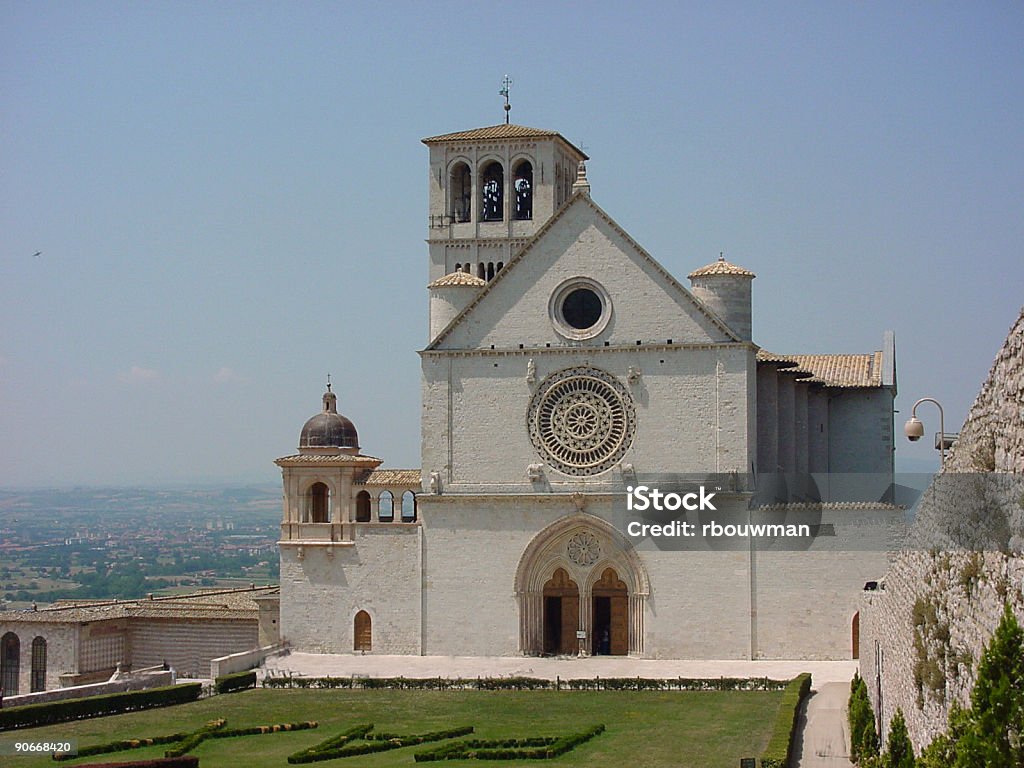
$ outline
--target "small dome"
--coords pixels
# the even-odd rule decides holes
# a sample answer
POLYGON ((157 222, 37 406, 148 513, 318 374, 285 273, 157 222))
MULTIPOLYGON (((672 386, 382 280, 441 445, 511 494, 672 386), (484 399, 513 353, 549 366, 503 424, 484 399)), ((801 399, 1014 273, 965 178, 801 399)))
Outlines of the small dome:
POLYGON ((304 425, 300 434, 299 448, 338 448, 359 450, 357 431, 353 423, 347 418, 336 411, 336 395, 331 392, 328 384, 328 390, 323 397, 323 408, 322 412, 310 418, 304 425))

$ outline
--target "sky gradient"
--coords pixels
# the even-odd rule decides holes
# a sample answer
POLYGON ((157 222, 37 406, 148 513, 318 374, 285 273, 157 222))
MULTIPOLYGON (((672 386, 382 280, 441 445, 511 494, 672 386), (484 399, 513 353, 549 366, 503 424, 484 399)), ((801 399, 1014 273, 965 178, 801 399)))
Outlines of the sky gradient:
MULTIPOLYGON (((502 122, 501 78, 512 76, 512 122, 559 132, 586 150, 593 198, 678 279, 723 253, 754 272, 754 340, 779 353, 867 352, 879 348, 886 328, 896 332, 899 381, 897 467, 914 470, 938 466, 929 439, 912 446, 901 437, 913 400, 931 395, 945 404, 947 432, 958 429, 1024 299, 1024 5, 1017 3, 652 3, 610 4, 22 2, 3 1, 0 11, 0 487, 277 481, 273 458, 293 452, 304 420, 319 410, 326 373, 331 372, 341 411, 356 423, 364 451, 395 467, 419 467, 419 358, 427 333, 427 151, 421 137, 502 122)), ((928 433, 939 430, 935 409, 921 409, 928 433)))

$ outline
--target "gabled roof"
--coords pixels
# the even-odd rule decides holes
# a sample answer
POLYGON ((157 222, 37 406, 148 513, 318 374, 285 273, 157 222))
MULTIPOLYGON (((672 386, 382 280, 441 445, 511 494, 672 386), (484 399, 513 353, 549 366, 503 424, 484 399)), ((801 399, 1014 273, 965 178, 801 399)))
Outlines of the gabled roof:
POLYGON ((422 139, 423 144, 512 139, 547 138, 557 138, 567 145, 585 160, 590 159, 587 155, 557 132, 513 124, 502 124, 445 134, 422 139))
POLYGON ((700 311, 720 330, 730 339, 737 342, 742 341, 739 336, 677 280, 598 205, 593 201, 589 194, 584 191, 578 191, 543 225, 476 296, 435 338, 424 350, 430 351, 439 349, 441 342, 458 326, 469 313, 522 263, 536 245, 566 214, 574 205, 585 205, 590 207, 608 224, 645 260, 673 287, 691 300, 696 308, 700 311))
POLYGON ((818 383, 831 387, 873 388, 882 386, 882 351, 862 354, 782 355, 761 350, 757 354, 758 362, 782 364, 787 369, 785 373, 806 374, 801 380, 811 383, 818 383))

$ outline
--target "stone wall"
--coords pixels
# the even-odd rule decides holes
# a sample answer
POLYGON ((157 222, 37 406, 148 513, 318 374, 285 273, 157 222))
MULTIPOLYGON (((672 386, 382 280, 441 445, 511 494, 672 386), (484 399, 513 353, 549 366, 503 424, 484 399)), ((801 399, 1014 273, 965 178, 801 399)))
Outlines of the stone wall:
POLYGON ((1019 618, 1024 619, 1024 490, 1024 312, 1020 313, 973 406, 941 473, 926 491, 919 505, 909 548, 896 557, 884 581, 884 589, 863 592, 861 603, 861 669, 884 734, 897 707, 903 710, 914 746, 918 751, 946 728, 949 709, 954 700, 967 706, 978 661, 1008 602, 1019 618))

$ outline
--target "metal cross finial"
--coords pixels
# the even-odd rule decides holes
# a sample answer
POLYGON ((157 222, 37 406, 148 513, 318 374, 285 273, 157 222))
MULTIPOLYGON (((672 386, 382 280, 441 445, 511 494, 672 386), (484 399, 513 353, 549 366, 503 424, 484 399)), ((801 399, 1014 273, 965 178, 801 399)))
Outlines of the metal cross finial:
POLYGON ((327 389, 329 393, 331 390, 331 376, 329 372, 327 375, 327 389))
POLYGON ((509 125, 509 113, 511 108, 509 102, 509 90, 513 83, 512 79, 506 74, 502 81, 502 88, 498 94, 504 96, 505 100, 504 108, 505 112, 505 123, 509 125))
POLYGON ((719 260, 720 262, 724 262, 724 252, 720 251, 719 260))

